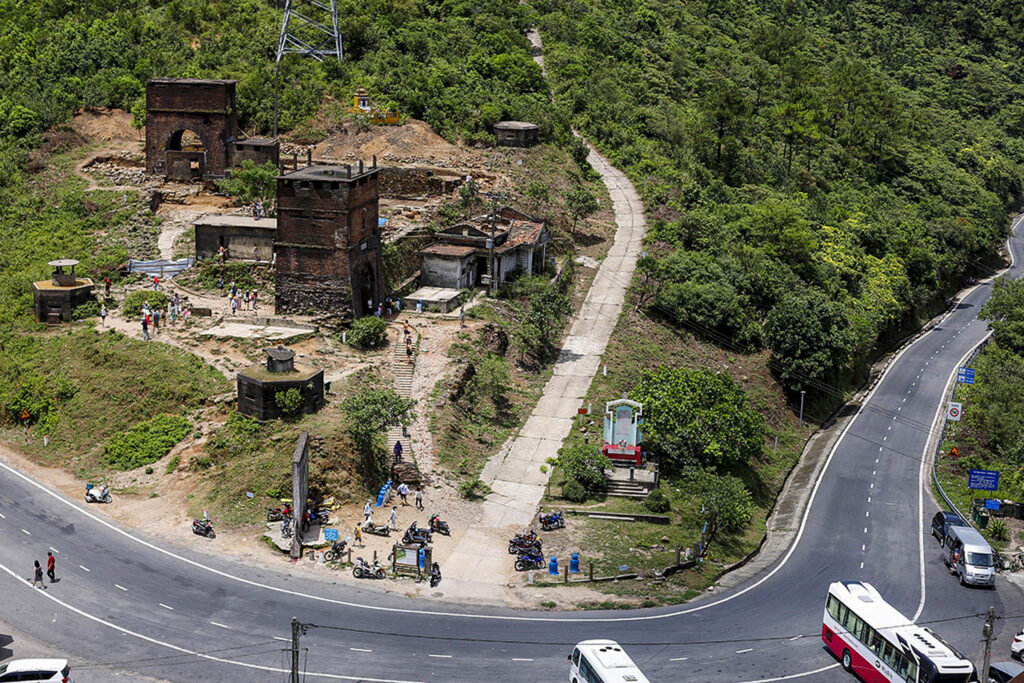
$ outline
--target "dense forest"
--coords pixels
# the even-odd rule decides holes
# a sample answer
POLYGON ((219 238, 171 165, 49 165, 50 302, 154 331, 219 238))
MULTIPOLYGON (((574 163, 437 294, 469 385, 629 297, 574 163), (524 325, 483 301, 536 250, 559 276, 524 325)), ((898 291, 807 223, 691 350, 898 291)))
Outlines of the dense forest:
POLYGON ((1024 83, 1019 36, 1024 20, 1020 3, 1003 0, 916 2, 910 0, 778 1, 695 1, 535 0, 548 70, 558 101, 577 127, 637 183, 651 217, 651 247, 642 262, 649 311, 732 350, 770 348, 772 369, 788 390, 834 398, 878 347, 923 316, 935 312, 965 280, 991 268, 1009 225, 1008 214, 1019 208, 1024 172, 1024 83))

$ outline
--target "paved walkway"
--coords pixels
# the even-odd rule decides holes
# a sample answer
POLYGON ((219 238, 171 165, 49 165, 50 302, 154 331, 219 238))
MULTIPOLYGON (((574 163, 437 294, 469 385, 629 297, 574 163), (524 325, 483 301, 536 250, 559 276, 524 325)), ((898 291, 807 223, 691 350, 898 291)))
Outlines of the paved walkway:
POLYGON ((608 341, 618 319, 627 287, 631 281, 646 229, 642 203, 635 189, 628 179, 592 149, 587 159, 601 176, 612 198, 618 227, 613 246, 601 264, 595 279, 557 359, 554 372, 533 412, 508 450, 491 457, 480 477, 494 490, 484 501, 480 520, 462 538, 446 563, 445 576, 468 581, 504 575, 510 560, 504 536, 495 536, 494 529, 505 528, 509 536, 531 524, 549 477, 539 469, 548 458, 556 456, 598 368, 608 341))

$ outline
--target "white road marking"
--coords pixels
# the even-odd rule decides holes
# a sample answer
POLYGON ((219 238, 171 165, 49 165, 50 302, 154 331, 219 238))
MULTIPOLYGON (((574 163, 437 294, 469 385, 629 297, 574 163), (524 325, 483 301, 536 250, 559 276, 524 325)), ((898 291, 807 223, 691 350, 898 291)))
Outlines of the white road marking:
POLYGON ((58 554, 61 552, 55 548, 51 546, 50 548, 49 546, 49 550, 56 554, 58 554))
POLYGON ((790 641, 794 641, 803 637, 802 635, 798 635, 789 639, 790 641))
POLYGON ((866 518, 869 517, 870 511, 866 511, 865 516, 866 518))
POLYGON ((866 544, 862 544, 862 551, 863 553, 866 549, 866 544))
POLYGON ((174 608, 170 606, 163 603, 158 603, 158 605, 168 610, 173 610, 174 608))
POLYGON ((747 653, 753 651, 753 648, 748 648, 746 649, 738 650, 737 649, 736 654, 740 654, 747 653))
POLYGON ((371 649, 360 648, 350 647, 351 652, 352 651, 368 653, 372 653, 371 649))
POLYGON ((291 642, 292 641, 288 638, 276 636, 273 636, 274 639, 281 641, 287 642, 291 642))
POLYGON ((876 476, 877 470, 873 470, 872 475, 872 476, 876 476))
POLYGON ((676 658, 670 658, 669 661, 685 661, 689 658, 687 657, 680 657, 676 658))
POLYGON ((864 533, 866 534, 868 533, 868 529, 866 526, 864 529, 864 533))
POLYGON ((218 623, 219 622, 209 621, 210 624, 221 628, 230 630, 230 627, 224 624, 218 623))
POLYGON ((512 661, 527 662, 531 662, 535 660, 531 658, 530 658, 512 658, 512 661))
POLYGON ((428 654, 428 657, 439 658, 452 658, 452 655, 432 654, 428 654))
POLYGON ((21 530, 24 534, 32 536, 30 535, 32 534, 28 531, 24 529, 21 529, 21 530))
POLYGON ((5 515, 1 514, 0 515, 0 519, 6 519, 5 515))
POLYGON ((867 498, 867 502, 869 503, 871 502, 871 498, 869 495, 867 498))
POLYGON ((860 569, 863 569, 864 567, 864 562, 861 562, 860 565, 860 569))
POLYGON ((874 483, 872 482, 869 487, 873 489, 874 483))
POLYGON ((87 572, 90 572, 91 570, 83 565, 79 565, 79 567, 83 570, 87 572))
POLYGON ((128 591, 128 589, 120 585, 115 583, 114 586, 119 589, 123 591, 128 591))

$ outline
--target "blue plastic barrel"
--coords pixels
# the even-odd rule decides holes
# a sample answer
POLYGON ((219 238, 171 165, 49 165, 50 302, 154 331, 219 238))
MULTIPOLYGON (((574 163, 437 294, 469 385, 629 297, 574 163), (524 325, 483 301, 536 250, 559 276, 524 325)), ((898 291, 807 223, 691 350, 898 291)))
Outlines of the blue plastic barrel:
POLYGON ((551 555, 549 566, 549 574, 552 576, 558 576, 559 572, 557 559, 555 555, 551 555))
POLYGON ((572 574, 579 573, 579 557, 578 552, 573 552, 570 561, 569 570, 572 574))

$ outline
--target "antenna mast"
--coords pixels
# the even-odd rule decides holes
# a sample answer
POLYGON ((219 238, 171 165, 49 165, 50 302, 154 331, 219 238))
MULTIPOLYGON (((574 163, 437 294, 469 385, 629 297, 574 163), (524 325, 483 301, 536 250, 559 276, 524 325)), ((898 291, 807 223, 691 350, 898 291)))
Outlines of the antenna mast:
POLYGON ((278 138, 278 113, 279 65, 285 54, 297 54, 315 59, 322 62, 327 57, 334 57, 339 63, 343 57, 342 37, 339 29, 336 4, 334 0, 284 0, 284 12, 275 63, 275 96, 273 137, 278 138))

